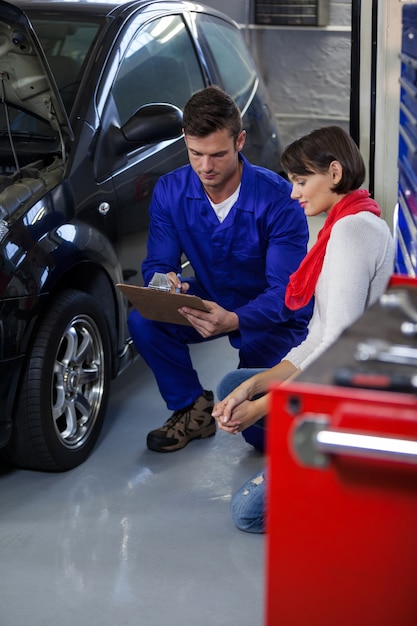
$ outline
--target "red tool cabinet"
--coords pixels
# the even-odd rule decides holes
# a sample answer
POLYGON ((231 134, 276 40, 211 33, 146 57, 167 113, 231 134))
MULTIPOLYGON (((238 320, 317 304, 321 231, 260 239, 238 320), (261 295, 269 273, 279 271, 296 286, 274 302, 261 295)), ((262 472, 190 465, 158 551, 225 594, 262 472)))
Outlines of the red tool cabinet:
MULTIPOLYGON (((404 314, 400 310, 388 311, 378 304, 366 312, 322 357, 290 385, 273 387, 269 414, 267 571, 266 594, 266 625, 272 626, 417 626, 417 393, 345 387, 334 384, 334 374, 339 366, 358 367, 354 347, 365 338, 374 337, 417 347, 417 338, 406 338, 400 329, 404 314)), ((359 365, 377 375, 406 374, 417 372, 416 366, 376 362, 359 365)), ((417 306, 417 288, 411 285, 407 289, 417 306)))

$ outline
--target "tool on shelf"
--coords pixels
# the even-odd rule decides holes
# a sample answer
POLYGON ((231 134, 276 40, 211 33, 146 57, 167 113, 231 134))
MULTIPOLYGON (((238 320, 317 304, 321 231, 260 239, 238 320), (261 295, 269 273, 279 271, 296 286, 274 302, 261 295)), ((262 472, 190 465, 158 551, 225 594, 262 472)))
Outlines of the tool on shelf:
POLYGON ((358 361, 376 361, 406 365, 412 365, 417 366, 417 347, 413 347, 408 345, 396 344, 387 341, 376 339, 371 339, 358 343, 356 346, 355 359, 358 361))

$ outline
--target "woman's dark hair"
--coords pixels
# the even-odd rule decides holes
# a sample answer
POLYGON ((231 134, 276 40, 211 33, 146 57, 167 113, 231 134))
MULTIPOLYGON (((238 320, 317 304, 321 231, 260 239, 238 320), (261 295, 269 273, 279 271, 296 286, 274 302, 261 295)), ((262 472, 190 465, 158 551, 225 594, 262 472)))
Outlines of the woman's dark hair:
POLYGON ((210 86, 194 93, 184 107, 183 116, 183 127, 184 133, 193 136, 204 137, 212 133, 225 128, 229 130, 232 137, 236 141, 242 129, 242 123, 240 111, 231 97, 217 86, 210 86))
POLYGON ((332 191, 339 194, 347 193, 359 188, 365 179, 365 167, 363 159, 355 142, 340 126, 328 126, 316 130, 298 139, 285 148, 281 158, 282 166, 287 173, 298 175, 310 175, 316 173, 326 173, 332 161, 338 161, 343 167, 342 177, 338 184, 333 187, 332 191))

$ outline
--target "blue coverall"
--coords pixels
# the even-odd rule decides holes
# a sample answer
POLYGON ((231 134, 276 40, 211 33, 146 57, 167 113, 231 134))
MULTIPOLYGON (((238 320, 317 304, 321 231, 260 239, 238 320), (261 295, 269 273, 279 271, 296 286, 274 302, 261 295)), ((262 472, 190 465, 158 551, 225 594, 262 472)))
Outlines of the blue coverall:
MULTIPOLYGON (((221 224, 209 202, 199 178, 188 164, 160 178, 155 187, 151 204, 147 256, 142 265, 144 284, 148 284, 155 273, 180 272, 182 253, 190 260, 195 276, 184 279, 190 283, 190 293, 215 302, 239 316, 239 330, 229 334, 229 342, 239 350, 239 367, 272 367, 290 350, 305 338, 312 305, 293 313, 285 307, 284 297, 289 275, 296 270, 307 250, 308 228, 304 213, 298 202, 290 198, 291 186, 286 180, 271 171, 252 165, 240 154, 244 163, 239 198, 221 224)), ((192 327, 152 321, 144 318, 135 310, 130 314, 128 322, 131 335, 137 349, 154 373, 161 394, 170 410, 179 410, 193 403, 204 391, 192 364, 188 344, 206 341, 192 327)))

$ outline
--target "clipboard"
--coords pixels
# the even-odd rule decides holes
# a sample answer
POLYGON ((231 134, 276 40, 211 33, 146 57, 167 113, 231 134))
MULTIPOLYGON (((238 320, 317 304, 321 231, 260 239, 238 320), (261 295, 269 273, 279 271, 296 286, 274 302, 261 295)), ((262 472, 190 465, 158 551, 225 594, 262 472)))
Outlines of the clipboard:
POLYGON ((191 326, 190 322, 178 312, 178 309, 185 306, 203 311, 208 311, 202 299, 198 296, 171 292, 150 288, 118 283, 116 285, 119 289, 129 300, 142 316, 151 320, 178 324, 191 326))

